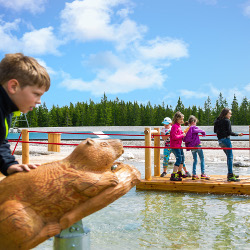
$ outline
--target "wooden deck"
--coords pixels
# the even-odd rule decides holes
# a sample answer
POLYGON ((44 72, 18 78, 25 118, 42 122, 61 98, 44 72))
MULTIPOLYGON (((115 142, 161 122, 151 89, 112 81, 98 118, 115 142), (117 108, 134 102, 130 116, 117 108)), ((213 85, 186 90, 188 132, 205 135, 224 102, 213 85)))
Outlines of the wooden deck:
POLYGON ((135 185, 137 190, 157 190, 175 192, 185 192, 200 193, 227 194, 250 195, 250 176, 241 176, 238 178, 242 181, 238 182, 228 182, 226 176, 227 175, 212 175, 210 180, 193 180, 190 178, 183 178, 183 180, 178 182, 170 181, 170 173, 164 177, 152 177, 152 180, 148 181, 149 180, 141 180, 140 184, 135 185))

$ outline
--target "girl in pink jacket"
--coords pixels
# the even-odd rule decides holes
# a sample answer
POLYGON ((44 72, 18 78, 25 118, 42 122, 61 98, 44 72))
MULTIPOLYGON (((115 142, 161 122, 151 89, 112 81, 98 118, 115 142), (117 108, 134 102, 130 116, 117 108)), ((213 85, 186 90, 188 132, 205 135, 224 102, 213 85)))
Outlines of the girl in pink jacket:
POLYGON ((173 181, 180 181, 183 179, 180 177, 191 177, 190 173, 188 172, 184 166, 184 161, 185 159, 183 149, 179 148, 175 149, 171 147, 181 147, 183 138, 184 138, 186 134, 182 132, 181 126, 184 122, 184 116, 180 111, 176 112, 173 118, 173 123, 170 134, 170 146, 176 158, 176 161, 174 165, 173 172, 171 175, 170 180, 173 181), (182 172, 182 167, 186 172, 183 176, 182 172))

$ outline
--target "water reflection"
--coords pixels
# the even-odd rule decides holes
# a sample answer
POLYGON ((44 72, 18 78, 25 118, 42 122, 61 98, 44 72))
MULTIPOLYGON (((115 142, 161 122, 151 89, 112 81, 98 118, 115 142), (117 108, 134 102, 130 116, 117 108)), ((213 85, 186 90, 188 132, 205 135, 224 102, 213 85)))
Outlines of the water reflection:
POLYGON ((140 212, 142 223, 140 230, 141 237, 139 238, 140 242, 140 247, 145 248, 149 247, 176 249, 184 248, 189 249, 220 249, 224 248, 237 249, 245 249, 249 248, 250 239, 249 234, 250 225, 249 222, 249 197, 226 196, 207 196, 203 195, 174 193, 152 192, 147 191, 144 195, 145 209, 140 212))

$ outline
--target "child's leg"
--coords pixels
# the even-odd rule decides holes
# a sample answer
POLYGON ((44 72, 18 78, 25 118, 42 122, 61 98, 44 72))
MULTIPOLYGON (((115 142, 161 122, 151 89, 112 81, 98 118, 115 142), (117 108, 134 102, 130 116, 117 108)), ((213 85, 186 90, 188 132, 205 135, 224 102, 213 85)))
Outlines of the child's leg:
POLYGON ((181 154, 180 149, 172 149, 172 151, 174 154, 176 158, 176 161, 174 165, 173 172, 171 175, 170 181, 171 180, 176 180, 178 179, 180 181, 183 179, 179 178, 178 173, 177 175, 177 171, 181 163, 181 154))
POLYGON ((183 168, 183 164, 180 164, 178 168, 178 173, 180 170, 181 172, 183 168))
POLYGON ((205 164, 203 150, 202 149, 198 149, 198 154, 200 159, 201 169, 201 174, 204 174, 205 172, 205 164))
POLYGON ((164 152, 163 167, 163 171, 166 172, 167 172, 168 165, 170 156, 172 149, 166 148, 164 148, 164 152))
POLYGON ((181 155, 180 149, 172 149, 173 154, 174 153, 176 160, 175 164, 174 165, 173 172, 176 173, 181 163, 182 158, 181 155))
POLYGON ((178 174, 182 177, 187 178, 185 177, 189 177, 191 176, 187 170, 185 166, 185 162, 184 164, 185 158, 183 149, 180 149, 181 157, 181 164, 179 166, 178 170, 178 174), (182 172, 182 169, 184 169, 185 173, 183 176, 182 172))
POLYGON ((196 175, 196 168, 198 160, 197 159, 197 150, 192 150, 193 160, 193 165, 192 174, 195 175, 196 175))

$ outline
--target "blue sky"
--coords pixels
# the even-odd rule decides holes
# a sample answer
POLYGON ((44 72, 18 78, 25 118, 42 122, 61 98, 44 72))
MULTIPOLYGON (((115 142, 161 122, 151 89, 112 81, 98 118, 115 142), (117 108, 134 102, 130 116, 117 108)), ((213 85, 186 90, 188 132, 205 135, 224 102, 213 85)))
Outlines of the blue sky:
POLYGON ((109 100, 116 99, 141 103, 145 104, 149 101, 154 105, 165 103, 175 107, 179 96, 186 107, 190 105, 203 106, 209 95, 213 106, 220 92, 231 105, 234 93, 240 103, 243 97, 249 98, 250 90, 250 1, 246 0, 118 0, 81 0, 77 1, 47 0, 0 0, 0 57, 3 58, 6 53, 22 52, 26 55, 35 57, 50 73, 52 85, 49 91, 41 99, 50 109, 53 104, 61 106, 92 100, 99 103, 105 91, 109 100))

